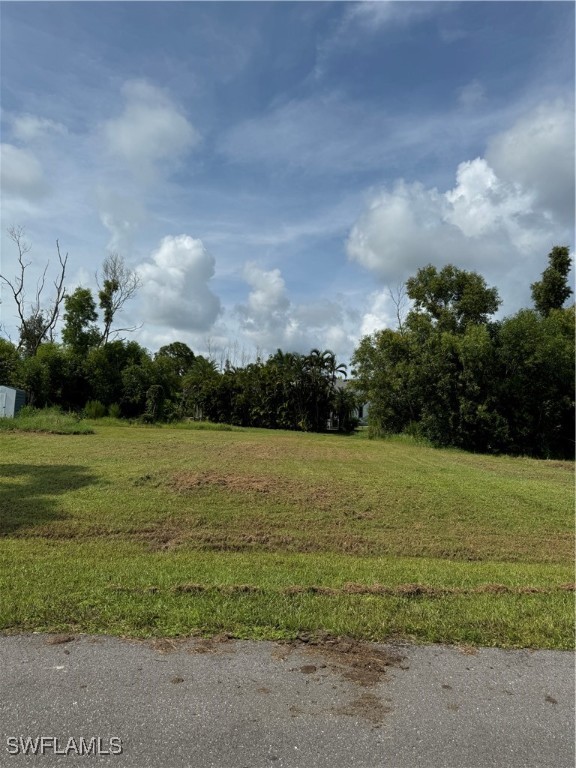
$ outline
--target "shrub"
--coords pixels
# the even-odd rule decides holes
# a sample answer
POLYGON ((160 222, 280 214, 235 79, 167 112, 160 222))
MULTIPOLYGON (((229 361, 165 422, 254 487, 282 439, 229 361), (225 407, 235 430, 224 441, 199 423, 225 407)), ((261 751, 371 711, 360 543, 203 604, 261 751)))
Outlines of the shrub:
POLYGON ((111 418, 118 419, 121 417, 121 409, 118 403, 114 403, 109 406, 108 410, 108 414, 111 418))
POLYGON ((92 400, 87 402, 84 408, 84 413, 87 418, 96 419, 101 418, 105 416, 107 411, 106 406, 97 400, 92 400))

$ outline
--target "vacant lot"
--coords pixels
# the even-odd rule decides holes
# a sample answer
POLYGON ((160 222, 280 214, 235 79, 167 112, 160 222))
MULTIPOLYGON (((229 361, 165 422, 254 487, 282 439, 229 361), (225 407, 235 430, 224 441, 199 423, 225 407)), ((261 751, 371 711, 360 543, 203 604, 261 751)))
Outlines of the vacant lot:
POLYGON ((166 636, 225 632, 237 637, 293 638, 302 633, 324 632, 374 640, 400 636, 425 641, 516 647, 569 648, 573 641, 573 464, 439 451, 404 440, 370 441, 361 436, 312 435, 258 430, 218 430, 100 425, 95 421, 95 435, 59 435, 0 432, 0 630, 9 631, 36 630, 166 636))

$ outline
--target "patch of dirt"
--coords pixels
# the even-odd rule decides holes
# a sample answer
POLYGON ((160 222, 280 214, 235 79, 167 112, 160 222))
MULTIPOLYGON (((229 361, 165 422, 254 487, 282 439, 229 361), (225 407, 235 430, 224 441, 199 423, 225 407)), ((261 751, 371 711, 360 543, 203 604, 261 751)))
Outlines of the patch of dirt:
POLYGON ((157 638, 150 641, 146 641, 146 643, 155 650, 161 653, 170 653, 175 652, 181 649, 185 641, 184 639, 176 638, 172 639, 168 638, 157 638))
POLYGON ((246 584, 214 585, 205 585, 197 583, 189 583, 185 584, 177 585, 172 590, 179 593, 200 594, 207 591, 215 591, 221 594, 231 594, 261 593, 265 590, 259 586, 246 584))
POLYGON ((227 633, 221 633, 212 637, 206 638, 185 637, 169 638, 157 638, 142 641, 147 646, 163 654, 172 653, 184 650, 189 654, 217 652, 220 651, 228 653, 233 652, 234 648, 232 641, 232 636, 227 633))
POLYGON ((176 472, 168 482, 168 487, 179 493, 183 493, 205 488, 217 487, 231 492, 261 495, 285 503, 287 499, 292 504, 303 505, 320 509, 330 509, 342 503, 342 489, 338 489, 334 483, 326 484, 312 483, 304 479, 295 479, 287 477, 216 471, 216 470, 176 472))
POLYGON ((400 597, 426 597, 439 598, 454 595, 454 596, 476 594, 547 594, 559 591, 575 591, 575 584, 565 584, 547 587, 519 586, 511 586, 499 584, 487 584, 469 588, 447 587, 437 587, 421 584, 406 583, 390 586, 381 584, 365 585, 367 584, 346 583, 340 588, 336 588, 312 585, 296 585, 285 588, 284 593, 290 595, 307 593, 331 596, 352 595, 380 595, 400 597))
POLYGON ((46 638, 43 642, 47 645, 58 645, 68 643, 73 641, 76 639, 74 635, 61 634, 63 635, 52 635, 46 638))
POLYGON ((368 720, 374 724, 382 723, 386 714, 393 710, 389 707, 385 706, 382 702, 380 698, 370 693, 363 693, 360 697, 339 708, 334 708, 332 711, 336 714, 362 718, 368 720))
POLYGON ((333 637, 329 635, 310 636, 306 635, 301 635, 294 645, 309 654, 321 657, 329 668, 346 680, 351 681, 363 687, 374 686, 383 679, 389 667, 409 668, 403 664, 405 657, 397 653, 346 637, 333 637))
POLYGON ((544 467, 549 468, 562 469, 569 472, 574 473, 575 469, 574 462, 568 461, 561 461, 549 460, 542 463, 544 467))
POLYGON ((174 586, 172 591, 179 593, 199 594, 204 592, 210 588, 206 585, 198 583, 187 583, 174 586))
POLYGON ((459 652, 464 655, 478 655, 478 650, 476 647, 464 644, 456 646, 456 647, 459 652))
POLYGON ((233 651, 233 643, 231 643, 232 637, 226 633, 222 633, 209 638, 195 639, 187 649, 187 652, 191 654, 198 653, 229 653, 233 651), (226 644, 225 648, 222 646, 226 644))

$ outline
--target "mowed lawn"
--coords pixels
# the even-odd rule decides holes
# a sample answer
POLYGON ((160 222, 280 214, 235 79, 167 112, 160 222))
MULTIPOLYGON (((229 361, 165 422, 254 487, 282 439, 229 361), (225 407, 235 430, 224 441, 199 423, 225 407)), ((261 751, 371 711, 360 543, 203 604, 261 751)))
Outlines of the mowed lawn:
POLYGON ((573 646, 574 606, 574 480, 573 463, 475 455, 449 450, 437 450, 402 439, 372 441, 359 434, 351 437, 254 430, 227 430, 117 425, 94 422, 95 435, 60 435, 0 432, 0 631, 95 632, 134 636, 168 636, 223 633, 245 638, 289 638, 319 632, 376 640, 394 639, 508 647, 568 648, 573 646))

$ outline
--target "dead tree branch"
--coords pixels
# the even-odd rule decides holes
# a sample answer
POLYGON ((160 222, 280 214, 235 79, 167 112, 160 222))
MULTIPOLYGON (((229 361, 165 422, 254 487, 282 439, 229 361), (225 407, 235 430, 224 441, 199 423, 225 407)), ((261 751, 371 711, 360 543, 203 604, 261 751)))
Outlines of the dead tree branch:
POLYGON ((58 240, 56 244, 60 267, 58 275, 54 283, 56 293, 47 308, 42 308, 42 295, 45 288, 49 264, 48 261, 36 285, 34 300, 28 305, 26 298, 26 271, 32 262, 24 259, 31 249, 31 245, 24 239, 24 229, 20 227, 13 227, 8 230, 10 238, 16 246, 18 254, 18 273, 12 280, 0 273, 0 279, 10 290, 17 310, 19 321, 19 340, 18 349, 23 349, 27 355, 34 355, 43 341, 48 340, 52 341, 54 337, 54 332, 59 316, 62 303, 65 297, 65 290, 64 283, 68 254, 62 257, 58 240))

